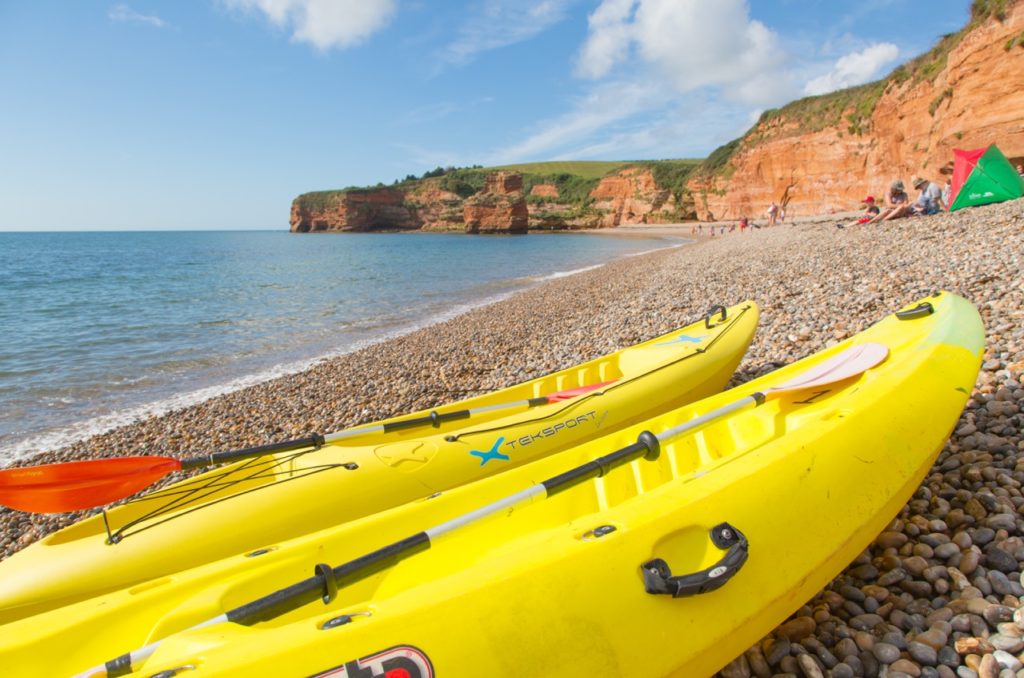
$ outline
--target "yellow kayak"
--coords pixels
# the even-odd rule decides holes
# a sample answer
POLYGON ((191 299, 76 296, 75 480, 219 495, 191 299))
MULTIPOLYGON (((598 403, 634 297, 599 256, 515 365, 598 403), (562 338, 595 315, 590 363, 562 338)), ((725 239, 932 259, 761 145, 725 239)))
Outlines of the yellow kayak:
MULTIPOLYGON (((758 320, 758 306, 749 301, 727 308, 719 307, 697 323, 586 363, 491 394, 324 437, 323 445, 254 458, 220 467, 116 507, 53 534, 0 563, 0 624, 244 552, 260 551, 278 542, 330 527, 507 470, 722 390, 750 344, 758 320)), ((115 459, 87 463, 104 468, 115 459)))
POLYGON ((746 384, 516 469, 314 534, 276 544, 262 555, 242 554, 4 626, 0 639, 5 675, 161 675, 247 675, 380 677, 606 675, 613 676, 709 676, 786 618, 860 553, 904 505, 931 466, 970 394, 980 366, 984 337, 980 316, 967 300, 943 292, 910 305, 849 340, 746 384))

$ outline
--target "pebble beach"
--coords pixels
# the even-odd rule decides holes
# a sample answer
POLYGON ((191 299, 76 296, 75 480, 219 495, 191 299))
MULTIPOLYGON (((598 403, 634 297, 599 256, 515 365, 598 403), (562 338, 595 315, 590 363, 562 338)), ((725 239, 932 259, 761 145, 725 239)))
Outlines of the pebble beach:
MULTIPOLYGON (((634 344, 698 319, 710 306, 753 299, 761 306, 761 324, 733 382, 747 381, 853 335, 907 303, 938 289, 950 290, 974 302, 986 323, 987 342, 982 372, 956 428, 924 482, 884 533, 827 587, 769 635, 721 671, 725 678, 782 676, 1024 678, 1024 443, 1021 439, 1024 360, 1024 199, 1012 202, 874 226, 835 227, 835 216, 699 240, 687 246, 617 260, 600 268, 549 282, 438 324, 315 365, 307 371, 269 381, 19 461, 23 465, 137 454, 189 456, 340 429, 502 388, 634 344)), ((31 515, 0 508, 0 556, 5 557, 82 515, 31 515)), ((675 232, 689 238, 689 224, 675 232)))

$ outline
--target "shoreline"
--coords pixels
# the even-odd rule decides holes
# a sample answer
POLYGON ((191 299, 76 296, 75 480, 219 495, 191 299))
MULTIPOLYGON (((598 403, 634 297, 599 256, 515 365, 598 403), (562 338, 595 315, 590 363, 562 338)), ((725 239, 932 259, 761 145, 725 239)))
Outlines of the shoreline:
MULTIPOLYGON (((0 446, 0 468, 21 464, 41 454, 53 453, 146 420, 170 415, 179 410, 201 405, 207 401, 279 379, 286 379, 310 370, 322 363, 440 324, 474 310, 496 304, 535 287, 600 268, 612 262, 682 246, 691 242, 685 239, 680 243, 677 237, 637 234, 637 238, 650 239, 653 244, 661 242, 660 246, 634 253, 619 254, 608 260, 579 268, 507 279, 511 289, 485 296, 473 301, 458 304, 442 312, 383 331, 376 337, 356 340, 346 345, 322 351, 313 356, 279 362, 249 373, 223 379, 192 390, 173 392, 104 414, 68 424, 57 429, 29 435, 0 446)), ((554 232, 559 235, 579 232, 554 232)))
MULTIPOLYGON (((983 367, 963 414, 929 474, 886 531, 826 587, 794 612, 793 616, 732 663, 724 676, 799 672, 808 659, 822 672, 843 663, 862 668, 902 661, 919 666, 965 666, 966 656, 991 656, 981 643, 1022 606, 1024 588, 1018 583, 1024 563, 1024 450, 1021 408, 1024 404, 1024 278, 1019 247, 1024 229, 1024 199, 1012 202, 870 227, 833 228, 838 216, 758 230, 736 237, 699 239, 693 244, 610 261, 601 267, 533 286, 498 302, 314 366, 310 369, 133 424, 27 460, 35 463, 136 454, 182 456, 265 443, 315 431, 327 432, 496 389, 598 356, 692 322, 714 304, 733 304, 752 297, 761 307, 761 323, 732 383, 742 383, 853 335, 903 305, 939 288, 968 297, 980 310, 988 333, 983 367)), ((0 510, 0 537, 5 555, 74 520, 76 515, 32 515, 0 510)))

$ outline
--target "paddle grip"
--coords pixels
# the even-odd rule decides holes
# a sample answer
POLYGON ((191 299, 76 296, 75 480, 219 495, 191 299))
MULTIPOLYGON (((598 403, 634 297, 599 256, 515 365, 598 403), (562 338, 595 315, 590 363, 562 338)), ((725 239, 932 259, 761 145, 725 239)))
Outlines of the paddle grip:
POLYGON ((748 541, 742 533, 727 523, 722 523, 711 529, 710 537, 715 546, 721 549, 728 549, 725 555, 714 565, 704 570, 691 574, 672 576, 670 567, 663 559, 655 558, 641 565, 646 592, 652 594, 663 594, 678 598, 707 593, 721 587, 738 572, 748 558, 748 541))
POLYGON ((637 442, 544 481, 542 484, 545 488, 547 496, 551 496, 579 484, 588 479, 602 476, 612 469, 642 457, 648 460, 656 460, 660 454, 660 443, 657 437, 648 431, 644 431, 638 437, 637 442))
POLYGON ((314 576, 241 606, 226 613, 227 621, 247 626, 270 620, 321 599, 326 603, 334 599, 339 589, 389 567, 403 559, 430 547, 430 541, 426 532, 421 532, 331 569, 318 565, 314 576))
POLYGON ((471 414, 470 410, 461 410, 459 411, 444 413, 433 412, 429 415, 422 417, 386 423, 382 424, 384 433, 393 431, 417 427, 426 424, 430 424, 436 428, 442 423, 453 420, 469 418, 471 414))
POLYGON ((183 470, 187 470, 220 464, 237 460, 261 456, 268 454, 297 450, 307 448, 317 448, 323 445, 325 441, 323 436, 319 434, 312 434, 308 437, 264 445, 217 453, 204 456, 182 459, 179 466, 183 470))

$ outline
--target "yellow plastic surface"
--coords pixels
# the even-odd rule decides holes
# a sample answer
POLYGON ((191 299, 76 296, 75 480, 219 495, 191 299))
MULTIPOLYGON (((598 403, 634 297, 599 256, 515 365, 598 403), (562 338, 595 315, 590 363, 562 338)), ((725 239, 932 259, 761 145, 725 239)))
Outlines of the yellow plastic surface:
MULTIPOLYGON (((353 437, 308 453, 271 455, 209 471, 108 511, 109 526, 124 538, 114 544, 108 543, 102 518, 98 515, 57 532, 0 563, 0 625, 96 595, 128 587, 242 552, 276 548, 278 542, 330 527, 507 470, 721 390, 725 386, 750 343, 759 317, 755 303, 748 301, 727 309, 726 317, 715 316, 632 347, 514 387, 437 408, 438 413, 484 407, 614 380, 613 384, 577 398, 536 407, 500 410, 442 424, 353 437), (506 459, 481 457, 493 450, 505 455, 506 459)), ((422 411, 399 419, 430 414, 422 411)))
POLYGON ((157 640, 166 639, 138 671, 139 676, 187 666, 180 676, 247 675, 308 676, 335 669, 331 675, 380 677, 388 667, 405 669, 405 676, 708 676, 747 648, 812 596, 871 542, 912 495, 943 445, 974 385, 983 352, 984 332, 977 311, 964 299, 944 293, 927 299, 935 313, 907 321, 890 316, 850 340, 742 386, 521 467, 441 494, 286 542, 260 557, 236 556, 2 627, 0 652, 6 676, 76 673, 157 640), (315 563, 337 565, 496 500, 635 441, 642 431, 658 432, 784 382, 854 343, 879 342, 890 348, 887 360, 860 375, 826 387, 780 395, 663 445, 657 461, 638 460, 549 498, 522 505, 439 538, 428 549, 344 589, 329 606, 318 602, 249 628, 224 622, 191 632, 184 629, 312 575, 315 563), (749 560, 720 590, 680 599, 645 593, 640 565, 655 557, 666 560, 676 575, 711 567, 723 554, 709 542, 709 529, 726 521, 749 538, 749 560), (351 622, 325 629, 324 623, 351 614, 351 622), (614 527, 600 537, 594 529, 614 527))

